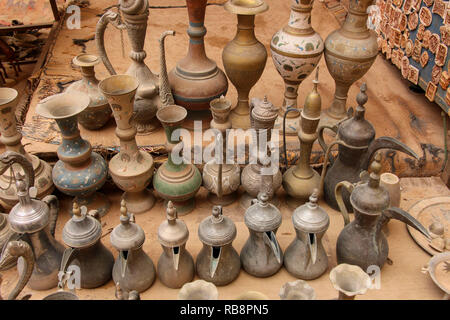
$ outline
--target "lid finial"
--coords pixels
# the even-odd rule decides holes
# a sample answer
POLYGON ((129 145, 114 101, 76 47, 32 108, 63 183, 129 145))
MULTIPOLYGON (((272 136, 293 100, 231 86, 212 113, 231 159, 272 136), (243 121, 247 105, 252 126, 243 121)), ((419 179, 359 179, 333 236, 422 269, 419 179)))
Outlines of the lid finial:
POLYGON ((78 217, 81 217, 81 211, 79 206, 77 202, 73 202, 73 214, 78 217))
POLYGON ((381 156, 380 152, 377 152, 374 157, 374 159, 371 164, 370 167, 370 178, 369 185, 373 187, 377 187, 379 186, 381 167, 382 169, 381 162, 381 156))
POLYGON ((364 106, 367 102, 368 101, 368 97, 366 93, 367 87, 366 83, 364 82, 360 87, 360 92, 357 94, 356 99, 357 102, 360 107, 364 107, 364 106))
POLYGON ((222 211, 222 206, 216 205, 218 206, 214 206, 212 210, 213 221, 216 223, 221 222, 223 220, 222 211))
POLYGON ((126 203, 124 199, 122 199, 120 205, 121 206, 120 209, 121 216, 127 217, 127 210, 126 203))
POLYGON ((166 214, 167 219, 169 223, 172 223, 176 221, 177 217, 177 211, 172 201, 169 201, 167 205, 166 214))
POLYGON ((259 192, 257 196, 259 201, 263 204, 266 204, 268 202, 269 198, 268 194, 265 192, 259 192))
POLYGON ((314 91, 317 91, 317 87, 319 83, 319 66, 317 66, 316 69, 315 79, 313 81, 314 87, 314 91))
POLYGON ((317 205, 319 192, 318 188, 314 188, 313 192, 309 198, 309 202, 312 204, 313 204, 317 205))

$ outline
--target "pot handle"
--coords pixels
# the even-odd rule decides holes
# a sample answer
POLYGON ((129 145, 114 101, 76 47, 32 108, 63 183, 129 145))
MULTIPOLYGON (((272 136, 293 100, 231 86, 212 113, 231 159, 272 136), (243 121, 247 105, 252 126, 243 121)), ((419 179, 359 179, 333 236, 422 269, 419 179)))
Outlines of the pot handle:
MULTIPOLYGON (((338 126, 337 125, 331 126, 323 125, 325 126, 320 126, 318 129, 318 141, 320 145, 323 150, 323 152, 326 152, 327 151, 329 147, 325 142, 323 135, 325 129, 328 129, 332 131, 337 135, 338 130, 338 126)), ((331 164, 334 160, 333 157, 329 156, 329 160, 331 164)))
POLYGON ((288 113, 292 111, 297 111, 298 113, 298 109, 294 107, 290 106, 288 106, 283 116, 283 147, 285 162, 285 170, 289 169, 288 168, 287 150, 286 139, 285 129, 286 123, 286 118, 288 113))
POLYGON ((325 153, 323 166, 321 174, 321 177, 319 185, 319 192, 318 196, 320 197, 322 195, 324 186, 324 181, 327 170, 328 165, 328 161, 332 147, 337 144, 344 145, 342 141, 338 140, 334 140, 330 145, 328 145, 325 153))
POLYGON ((100 59, 101 57, 103 63, 108 71, 112 75, 116 75, 116 72, 113 67, 107 55, 104 43, 104 34, 107 27, 109 23, 118 29, 126 29, 126 25, 122 23, 119 13, 114 12, 109 9, 99 20, 96 26, 95 36, 96 44, 99 53, 100 59))
POLYGON ((49 213, 50 217, 49 221, 48 228, 52 236, 54 237, 55 233, 56 225, 58 217, 59 207, 59 202, 58 198, 54 195, 48 195, 41 200, 44 202, 48 205, 49 209, 49 213))
MULTIPOLYGON (((23 155, 19 153, 12 151, 7 151, 0 155, 0 175, 3 175, 5 171, 9 168, 11 168, 13 164, 19 164, 22 168, 25 174, 25 178, 27 181, 27 189, 28 189, 34 186, 35 175, 34 170, 30 161, 23 155)), ((15 175, 14 177, 12 179, 16 179, 15 175)))
POLYGON ((354 188, 353 184, 347 181, 342 181, 337 184, 335 188, 335 195, 337 203, 344 220, 344 226, 348 224, 350 222, 349 215, 347 209, 343 200, 342 191, 342 187, 346 188, 350 193, 352 193, 354 188))

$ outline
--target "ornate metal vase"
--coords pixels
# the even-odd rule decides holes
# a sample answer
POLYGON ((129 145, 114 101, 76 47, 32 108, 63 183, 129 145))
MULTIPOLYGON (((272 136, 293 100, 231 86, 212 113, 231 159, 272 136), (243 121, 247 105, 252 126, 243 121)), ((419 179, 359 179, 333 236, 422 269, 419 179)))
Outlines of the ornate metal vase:
POLYGON ((169 73, 169 78, 176 104, 182 106, 188 110, 188 114, 183 126, 190 129, 194 128, 194 120, 202 120, 202 128, 208 128, 211 117, 209 106, 211 100, 218 98, 222 95, 226 95, 228 88, 228 81, 223 71, 219 69, 214 61, 208 58, 205 51, 204 38, 206 31, 204 23, 207 0, 186 0, 189 19, 189 27, 187 32, 190 37, 188 51, 187 55, 177 63, 176 67, 169 73))
POLYGON ((61 262, 61 271, 65 272, 71 268, 79 269, 80 281, 81 288, 88 289, 96 288, 102 286, 111 279, 114 262, 114 258, 112 254, 101 242, 102 232, 102 228, 97 211, 93 210, 88 213, 86 207, 79 207, 75 201, 73 204, 73 216, 64 226, 62 233, 62 240, 68 247, 64 252, 61 262))
POLYGON ((262 0, 229 0, 225 5, 225 9, 230 12, 237 15, 238 24, 235 38, 227 44, 222 53, 222 59, 226 74, 236 88, 238 95, 238 99, 236 107, 231 111, 231 120, 233 128, 241 128, 246 129, 250 128, 249 109, 249 94, 251 89, 259 79, 264 70, 267 58, 267 52, 265 46, 256 39, 254 31, 254 25, 255 15, 262 13, 268 10, 268 5, 262 0))
POLYGON ((329 217, 325 210, 318 205, 319 190, 315 188, 307 203, 299 207, 293 212, 292 219, 296 234, 296 238, 291 243, 285 251, 284 260, 284 264, 289 273, 300 279, 309 280, 315 279, 321 276, 328 268, 328 258, 326 252, 322 243, 322 239, 329 225, 329 217))
MULTIPOLYGON (((277 109, 265 97, 263 101, 255 97, 251 101, 251 111, 250 115, 252 128, 256 133, 256 137, 251 138, 254 144, 256 141, 257 155, 256 163, 250 163, 244 167, 241 176, 241 184, 245 192, 241 197, 240 204, 245 210, 251 205, 251 201, 256 198, 261 188, 263 171, 267 169, 261 160, 264 159, 269 159, 270 153, 268 144, 271 139, 271 134, 277 115, 277 109), (265 143, 259 141, 265 138, 265 143)), ((281 185, 282 181, 282 176, 278 167, 271 174, 273 177, 273 183, 271 183, 271 189, 266 191, 270 201, 276 205, 280 201, 274 195, 281 185)))
POLYGON ((64 249, 64 246, 54 239, 54 234, 59 210, 58 199, 53 195, 47 195, 42 201, 34 198, 36 195, 36 188, 32 187, 33 177, 33 173, 31 165, 24 165, 25 177, 20 175, 16 175, 16 185, 19 202, 11 210, 8 218, 12 230, 20 236, 18 238, 27 242, 31 245, 34 254, 35 264, 28 286, 34 290, 47 290, 56 287, 58 283, 58 273, 64 249))
POLYGON ((166 207, 169 200, 173 202, 180 216, 190 213, 195 207, 195 196, 201 185, 202 181, 202 177, 198 169, 193 164, 185 163, 181 156, 177 157, 180 163, 174 160, 172 152, 180 141, 180 138, 174 138, 173 132, 180 128, 187 115, 186 109, 177 105, 171 105, 158 110, 157 117, 162 124, 165 130, 167 141, 166 146, 168 153, 168 160, 163 163, 158 169, 153 179, 153 185, 157 194, 165 200, 166 207))
POLYGON ((134 215, 127 212, 125 201, 122 198, 120 212, 120 222, 122 223, 114 228, 110 236, 112 246, 120 252, 115 261, 112 273, 114 283, 119 284, 121 289, 128 293, 134 290, 139 292, 143 292, 149 288, 154 282, 156 273, 154 265, 151 259, 143 250, 143 246, 145 239, 145 235, 144 231, 135 221, 134 215))
POLYGON ((88 107, 90 100, 87 95, 81 95, 75 91, 66 93, 54 95, 40 101, 36 107, 36 113, 44 117, 55 120, 61 132, 62 140, 57 152, 59 160, 53 167, 52 176, 55 185, 62 193, 75 197, 74 201, 80 205, 84 205, 91 209, 97 210, 102 217, 108 212, 110 205, 109 201, 106 196, 97 192, 106 182, 107 174, 107 166, 105 161, 102 156, 92 151, 92 147, 88 141, 81 138, 77 120, 78 115, 88 107))
POLYGON ((178 219, 177 211, 172 202, 169 200, 166 212, 166 220, 162 222, 158 229, 158 239, 163 249, 163 251, 158 261, 157 272, 159 280, 166 286, 170 288, 180 288, 185 284, 193 280, 195 273, 195 268, 193 258, 185 246, 189 236, 189 231, 185 223, 180 219, 178 219))
MULTIPOLYGON (((18 93, 15 89, 9 88, 0 88, 0 142, 4 143, 6 151, 11 151, 19 153, 25 156, 28 161, 32 163, 36 185, 38 191, 37 196, 40 199, 52 193, 54 189, 54 185, 51 176, 52 169, 50 165, 37 157, 26 152, 21 142, 22 135, 17 129, 16 124, 15 111, 18 100, 18 93)), ((14 177, 12 171, 8 169, 0 176, 0 203, 4 209, 9 211, 18 201, 17 191, 14 183, 10 183, 14 177)), ((20 168, 15 165, 12 167, 20 172, 20 168)))
POLYGON ((109 172, 116 185, 125 192, 122 197, 125 200, 127 208, 130 212, 135 214, 144 212, 149 210, 153 207, 155 200, 150 190, 146 189, 150 182, 154 171, 154 164, 152 156, 145 152, 139 150, 135 139, 136 133, 136 129, 133 124, 134 118, 138 115, 133 110, 133 100, 139 84, 137 79, 128 75, 115 75, 101 81, 99 85, 100 89, 107 98, 113 112, 117 127, 116 134, 120 141, 120 152, 111 159, 109 163, 109 172))
POLYGON ((133 50, 129 53, 132 63, 125 73, 138 79, 138 86, 134 103, 134 110, 137 114, 135 124, 139 133, 144 134, 154 131, 160 126, 155 117, 156 112, 161 105, 159 94, 158 76, 153 73, 144 62, 147 55, 144 47, 149 11, 149 7, 148 0, 119 0, 119 8, 124 21, 122 22, 119 14, 109 10, 101 17, 97 24, 95 38, 98 51, 101 58, 105 66, 111 75, 117 75, 106 53, 104 39, 104 34, 107 26, 110 23, 117 28, 126 30, 133 50))
MULTIPOLYGON (((283 79, 285 84, 284 100, 274 128, 281 129, 283 124, 283 117, 288 107, 297 109, 297 98, 298 87, 302 82, 314 69, 317 65, 321 57, 324 50, 324 46, 323 41, 319 34, 315 32, 311 25, 311 13, 314 0, 291 0, 291 10, 288 24, 274 34, 270 44, 272 59, 277 70, 283 79)), ((286 115, 286 129, 285 131, 287 135, 296 135, 299 129, 300 114, 299 110, 293 110, 286 115)))
POLYGON ((321 125, 326 125, 331 126, 335 124, 340 120, 346 117, 346 104, 348 92, 351 85, 365 74, 373 64, 378 53, 377 37, 376 32, 367 28, 368 6, 372 5, 373 0, 349 0, 349 10, 345 22, 341 28, 333 32, 326 38, 324 55, 329 72, 335 81, 336 88, 334 98, 330 108, 324 110, 321 120, 321 125))
POLYGON ((217 286, 223 286, 229 284, 237 278, 240 272, 241 264, 238 253, 234 248, 232 243, 235 238, 237 233, 235 223, 229 218, 222 215, 222 207, 218 206, 213 206, 212 215, 204 219, 199 225, 198 234, 200 241, 204 244, 196 259, 196 269, 198 276, 202 279, 212 283, 217 286))
POLYGON ((213 117, 210 127, 219 131, 222 138, 222 156, 218 163, 216 160, 219 156, 204 165, 202 176, 203 176, 203 186, 209 191, 208 200, 214 204, 225 206, 234 202, 237 197, 237 193, 240 183, 240 166, 237 164, 226 164, 227 138, 227 129, 231 129, 231 123, 229 120, 229 115, 231 107, 231 103, 222 96, 220 98, 212 100, 210 104, 213 117))
POLYGON ((98 87, 99 82, 95 75, 94 66, 101 62, 97 56, 90 54, 83 54, 85 53, 75 56, 72 61, 75 66, 81 68, 82 79, 71 84, 66 90, 66 92, 79 92, 84 95, 88 95, 90 99, 90 102, 88 107, 78 115, 78 122, 85 128, 91 130, 97 130, 103 127, 110 120, 112 111, 105 97, 101 92, 98 87))
POLYGON ((288 195, 287 202, 290 207, 297 207, 307 201, 312 189, 320 187, 320 175, 310 166, 310 159, 312 147, 318 136, 316 131, 320 120, 321 104, 321 97, 317 90, 318 80, 318 66, 317 68, 316 78, 314 81, 314 87, 312 92, 308 94, 301 115, 300 126, 298 132, 298 137, 300 141, 300 157, 298 163, 294 166, 288 169, 283 175, 283 187, 288 195))

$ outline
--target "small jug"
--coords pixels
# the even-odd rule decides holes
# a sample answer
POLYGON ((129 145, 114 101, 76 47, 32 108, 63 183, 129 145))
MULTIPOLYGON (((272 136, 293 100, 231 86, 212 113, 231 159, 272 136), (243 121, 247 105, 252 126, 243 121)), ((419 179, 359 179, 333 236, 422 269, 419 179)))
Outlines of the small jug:
POLYGON ((115 261, 112 272, 112 276, 115 283, 118 283, 121 289, 127 292, 136 291, 143 292, 149 288, 153 283, 155 279, 155 270, 154 265, 151 259, 143 250, 143 246, 145 239, 145 234, 142 228, 135 223, 135 218, 133 214, 128 213, 125 201, 122 198, 120 211, 121 213, 120 220, 121 224, 115 227, 110 236, 111 245, 119 251, 118 257, 115 261))
POLYGON ((366 171, 361 174, 361 182, 354 184, 344 181, 337 184, 335 190, 335 194, 337 202, 344 219, 345 227, 338 236, 336 248, 337 258, 338 264, 344 263, 360 266, 363 270, 367 270, 369 266, 376 265, 381 269, 385 262, 388 256, 388 243, 386 237, 382 231, 382 227, 391 219, 397 219, 411 226, 416 229, 430 239, 428 231, 413 217, 408 213, 397 207, 390 207, 389 193, 384 187, 380 186, 381 155, 377 153, 374 160, 371 165, 371 172, 369 176, 366 171), (354 220, 350 223, 348 212, 343 199, 342 188, 346 188, 350 194, 350 202, 353 207, 355 216, 354 220))
POLYGON ((295 210, 292 216, 292 220, 296 233, 296 238, 285 251, 284 264, 289 273, 300 279, 311 280, 319 277, 327 270, 328 264, 328 258, 322 243, 322 238, 329 226, 329 218, 327 213, 317 204, 319 193, 318 189, 314 189, 313 193, 310 197, 308 202, 295 210))
POLYGON ((251 206, 246 210, 244 218, 246 226, 249 228, 250 235, 241 252, 240 256, 243 267, 246 272, 254 276, 261 277, 267 277, 276 273, 281 267, 283 263, 283 254, 276 237, 276 233, 282 221, 282 217, 279 210, 269 202, 269 195, 265 192, 259 192, 257 201, 253 200, 251 206))
POLYGON ((239 274, 241 265, 238 253, 231 244, 235 238, 237 233, 235 225, 231 219, 222 215, 222 206, 213 206, 212 215, 204 219, 199 225, 198 234, 199 238, 204 245, 197 257, 196 264, 197 273, 200 278, 213 283, 217 286, 223 286, 228 284, 235 280, 239 274))
POLYGON ((98 211, 93 210, 87 213, 87 208, 83 206, 80 208, 75 201, 73 204, 73 216, 65 225, 62 232, 62 237, 63 241, 69 248, 64 251, 64 255, 61 262, 61 271, 65 272, 70 265, 79 268, 81 279, 80 284, 82 288, 88 289, 100 287, 111 279, 114 262, 113 254, 101 243, 102 229, 99 219, 98 211))
POLYGON ((185 222, 178 218, 176 209, 171 201, 169 201, 166 212, 167 220, 162 222, 158 229, 158 239, 163 249, 163 252, 158 260, 157 271, 158 277, 163 284, 170 288, 181 288, 184 284, 193 280, 195 273, 194 261, 191 255, 186 249, 186 243, 189 237, 189 232, 185 222))

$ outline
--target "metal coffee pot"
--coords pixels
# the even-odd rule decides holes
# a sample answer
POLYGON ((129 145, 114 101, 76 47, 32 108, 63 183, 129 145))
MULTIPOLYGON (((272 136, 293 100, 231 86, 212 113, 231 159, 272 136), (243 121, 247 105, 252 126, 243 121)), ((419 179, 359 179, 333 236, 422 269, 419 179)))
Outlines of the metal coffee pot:
POLYGON ((276 233, 282 221, 282 217, 279 210, 273 205, 269 203, 269 198, 267 192, 259 192, 257 201, 252 201, 253 204, 246 210, 244 218, 246 226, 249 228, 250 235, 241 252, 240 256, 243 267, 246 272, 254 276, 261 277, 267 277, 276 273, 281 267, 283 263, 283 254, 276 237, 276 233))
POLYGON ((120 285, 121 289, 127 292, 135 290, 139 292, 143 292, 149 288, 153 283, 155 279, 155 268, 153 263, 149 256, 143 250, 143 246, 145 239, 145 234, 142 228, 135 223, 135 218, 133 214, 128 213, 125 202, 122 198, 120 211, 121 213, 120 220, 121 224, 115 227, 110 236, 111 245, 119 251, 118 257, 115 261, 112 272, 112 276, 115 283, 120 285))
POLYGON ((163 252, 158 260, 157 271, 158 277, 163 284, 170 288, 181 288, 184 284, 192 281, 194 277, 195 273, 194 261, 191 255, 186 249, 186 243, 189 237, 189 231, 184 221, 178 218, 177 211, 172 202, 169 200, 166 212, 167 220, 162 222, 158 229, 158 239, 163 249, 163 252))
POLYGON ((212 215, 204 219, 199 225, 198 234, 199 238, 204 245, 197 257, 196 264, 197 273, 200 278, 219 286, 223 286, 228 284, 235 280, 239 274, 241 265, 239 255, 232 245, 232 242, 235 238, 237 233, 235 225, 231 219, 222 215, 222 206, 213 206, 212 215))
POLYGON ((335 194, 339 207, 344 219, 345 227, 338 236, 336 248, 337 258, 338 264, 344 263, 360 266, 363 270, 367 270, 369 266, 375 265, 382 268, 388 256, 388 242, 381 228, 391 219, 397 219, 411 226, 429 238, 428 231, 414 218, 411 215, 399 208, 393 207, 389 207, 390 204, 389 193, 384 187, 380 186, 381 155, 377 153, 374 160, 371 165, 371 171, 370 175, 365 172, 361 175, 361 182, 356 184, 346 181, 338 183, 336 187, 335 194), (343 188, 347 189, 350 194, 350 202, 353 207, 355 216, 354 220, 350 223, 348 212, 343 199, 343 188))
POLYGON ((63 241, 69 248, 64 251, 64 255, 61 264, 61 271, 65 272, 68 267, 72 266, 79 269, 81 278, 80 284, 81 288, 89 289, 100 287, 111 279, 114 262, 114 258, 112 254, 101 242, 102 228, 97 211, 93 210, 88 213, 86 207, 82 206, 81 210, 75 201, 73 204, 73 216, 65 225, 62 232, 62 237, 63 241))
POLYGON ((292 220, 296 233, 296 237, 286 250, 284 258, 284 264, 289 273, 300 279, 309 280, 315 279, 319 277, 327 270, 328 264, 328 258, 322 243, 322 238, 329 226, 329 218, 327 213, 317 203, 319 195, 318 189, 314 189, 313 193, 310 197, 307 203, 297 208, 292 215, 292 220))
POLYGON ((31 165, 23 155, 12 152, 5 155, 11 158, 22 158, 18 161, 22 166, 25 173, 25 177, 16 173, 16 186, 19 202, 10 211, 8 218, 11 229, 19 235, 12 236, 17 240, 19 239, 27 242, 31 245, 35 259, 35 265, 30 279, 27 286, 34 290, 47 290, 56 287, 58 283, 58 272, 64 248, 54 237, 59 205, 58 200, 55 195, 49 195, 40 200, 34 198, 37 193, 34 183, 34 173, 31 165))
MULTIPOLYGON (((405 153, 418 159, 417 154, 407 146, 401 142, 391 137, 380 137, 375 140, 375 130, 370 122, 364 118, 365 112, 364 104, 367 102, 368 98, 366 94, 366 84, 363 83, 356 98, 358 104, 352 118, 344 120, 334 127, 324 126, 319 127, 318 132, 319 136, 318 140, 325 153, 325 159, 324 170, 322 171, 321 184, 319 191, 323 189, 325 201, 333 208, 338 210, 338 206, 336 200, 334 191, 336 185, 340 182, 345 180, 354 183, 358 182, 360 173, 368 168, 370 161, 377 150, 385 148, 394 149, 405 153), (336 140, 329 145, 324 144, 323 132, 325 128, 333 130, 336 134, 336 140), (338 154, 328 171, 326 168, 331 148, 338 143, 338 154)), ((350 194, 344 191, 343 198, 348 210, 351 210, 349 199, 350 194)))

